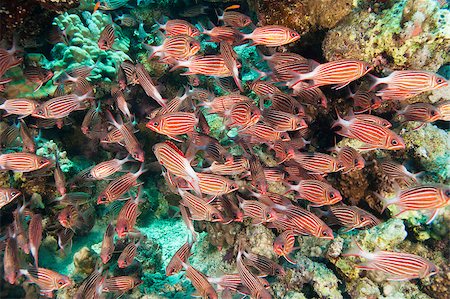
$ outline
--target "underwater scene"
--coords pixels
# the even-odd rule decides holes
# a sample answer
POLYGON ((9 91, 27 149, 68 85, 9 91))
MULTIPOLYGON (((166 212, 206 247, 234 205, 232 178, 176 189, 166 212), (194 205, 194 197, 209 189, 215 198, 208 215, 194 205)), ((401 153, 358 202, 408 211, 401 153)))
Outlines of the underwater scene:
POLYGON ((126 299, 201 298, 213 299, 330 298, 449 299, 450 293, 450 14, 448 1, 426 0, 85 0, 0 0, 0 298, 126 299))

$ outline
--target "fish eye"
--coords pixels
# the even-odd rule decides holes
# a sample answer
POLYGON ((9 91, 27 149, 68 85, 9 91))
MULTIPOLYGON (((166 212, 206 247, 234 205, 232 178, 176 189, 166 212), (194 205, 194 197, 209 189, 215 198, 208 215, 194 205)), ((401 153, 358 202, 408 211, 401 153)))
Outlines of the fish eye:
POLYGON ((291 32, 291 37, 295 37, 298 35, 294 32, 291 32))
POLYGON ((430 114, 432 115, 430 116, 435 116, 437 114, 435 110, 431 110, 430 114))
POLYGON ((285 248, 284 244, 281 244, 280 246, 283 250, 285 248))
POLYGON ((332 200, 335 196, 334 192, 330 192, 329 195, 329 196, 332 200))
POLYGON ((393 139, 391 142, 391 144, 395 146, 399 144, 398 143, 397 140, 393 139))
POLYGON ((39 163, 42 165, 46 163, 46 160, 42 159, 38 161, 40 162, 39 163))
POLYGON ((39 110, 37 114, 39 115, 43 115, 43 110, 39 110))
POLYGON ((216 214, 212 214, 212 219, 216 220, 217 218, 218 220, 218 216, 216 214))
POLYGON ((367 219, 363 216, 360 216, 360 221, 362 222, 366 220, 367 219))
POLYGON ((155 126, 158 126, 160 124, 157 122, 153 122, 154 127, 155 126))
POLYGON ((266 213, 266 217, 267 219, 271 218, 272 215, 270 213, 266 213))
POLYGON ((64 285, 64 281, 62 280, 58 280, 57 284, 58 283, 60 285, 64 285))
POLYGON ((437 83, 440 84, 444 82, 443 78, 438 77, 436 80, 437 83))
POLYGON ((322 235, 324 236, 328 236, 328 233, 326 231, 322 231, 322 235))
POLYGON ((16 191, 12 191, 11 194, 13 196, 14 196, 18 193, 16 191))
POLYGON ((100 199, 100 201, 105 202, 107 200, 106 196, 102 196, 100 199))
POLYGON ((365 70, 370 70, 371 67, 368 65, 366 65, 365 68, 365 70))
POLYGON ((450 189, 447 189, 445 192, 445 196, 448 197, 450 197, 450 189))

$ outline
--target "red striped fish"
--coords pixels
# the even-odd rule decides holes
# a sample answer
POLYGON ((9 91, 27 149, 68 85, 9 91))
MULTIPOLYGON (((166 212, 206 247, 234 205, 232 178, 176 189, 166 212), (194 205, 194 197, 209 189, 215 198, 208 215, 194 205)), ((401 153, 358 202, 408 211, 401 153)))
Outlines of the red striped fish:
POLYGON ((170 276, 175 274, 179 272, 183 269, 183 266, 180 261, 186 262, 191 254, 192 242, 186 241, 175 253, 173 257, 171 259, 166 267, 166 276, 170 276))
POLYGON ((97 199, 97 204, 107 204, 118 199, 133 187, 140 184, 136 181, 140 175, 145 172, 144 168, 144 164, 142 162, 140 169, 134 173, 127 173, 123 175, 112 180, 107 186, 99 195, 97 199))
POLYGON ((342 168, 343 173, 347 173, 355 170, 359 170, 363 169, 365 165, 365 161, 361 154, 353 148, 348 146, 345 146, 341 148, 336 148, 337 154, 337 159, 339 164, 342 165, 343 169, 342 168))
POLYGON ((144 90, 147 95, 148 96, 154 99, 160 106, 165 107, 167 99, 163 99, 160 93, 154 84, 149 74, 145 68, 142 64, 138 63, 135 67, 136 75, 139 83, 144 90))
POLYGON ((140 188, 135 198, 131 198, 124 204, 119 213, 117 217, 117 221, 115 229, 119 238, 123 238, 129 233, 134 231, 134 227, 136 223, 137 219, 141 212, 139 210, 139 203, 143 201, 141 197, 142 195, 142 189, 140 188))
POLYGON ((275 53, 269 56, 262 55, 262 59, 268 62, 268 64, 272 67, 277 65, 292 64, 301 62, 306 63, 308 62, 308 59, 298 54, 289 52, 275 52, 275 53))
POLYGON ((157 116, 149 121, 146 125, 146 127, 160 134, 166 135, 166 136, 177 141, 182 141, 175 136, 177 136, 194 132, 196 127, 198 123, 198 119, 194 113, 186 112, 173 112, 157 116))
POLYGON ((103 143, 121 143, 123 140, 123 136, 121 132, 121 131, 116 128, 112 128, 104 137, 103 136, 100 142, 103 143))
POLYGON ((241 136, 248 136, 250 143, 261 142, 279 141, 277 140, 285 141, 289 141, 290 139, 289 135, 285 132, 280 132, 273 129, 273 128, 266 124, 260 122, 255 125, 247 128, 239 132, 241 136))
POLYGON ((5 110, 7 114, 3 116, 12 115, 17 115, 21 117, 25 117, 32 114, 36 109, 39 105, 35 100, 18 98, 19 99, 12 99, 6 100, 0 105, 0 109, 5 110))
POLYGON ((168 20, 165 24, 161 24, 157 23, 157 28, 165 31, 166 36, 187 35, 193 37, 199 36, 200 32, 195 26, 188 22, 184 20, 175 19, 173 20, 168 20))
POLYGON ((396 112, 401 117, 404 122, 415 121, 426 123, 434 122, 441 118, 441 114, 439 109, 428 103, 414 103, 406 106, 401 110, 396 112))
POLYGON ((198 173, 197 175, 199 179, 199 185, 202 193, 210 195, 219 196, 230 193, 236 191, 238 187, 237 183, 232 180, 226 178, 219 175, 214 174, 202 173, 198 173))
POLYGON ((139 84, 139 80, 136 72, 136 68, 134 64, 130 61, 126 60, 127 61, 122 62, 121 66, 121 70, 124 72, 125 76, 125 80, 127 85, 133 85, 139 84))
MULTIPOLYGON (((290 81, 294 79, 296 73, 303 74, 308 73, 312 71, 312 67, 310 62, 306 61, 301 61, 299 62, 289 62, 281 64, 276 64, 272 66, 274 80, 277 82, 285 82, 290 81)), ((297 90, 303 88, 303 89, 307 87, 298 84, 295 86, 297 90), (299 85, 302 87, 298 88, 299 85)))
POLYGON ((350 92, 350 97, 353 101, 353 110, 357 113, 363 113, 368 111, 369 113, 373 110, 377 109, 381 106, 382 102, 381 98, 380 98, 374 94, 376 93, 369 91, 365 91, 360 89, 354 93, 350 92))
POLYGON ((268 291, 261 282, 247 267, 244 263, 242 256, 242 252, 240 249, 237 256, 237 262, 236 262, 239 275, 243 284, 249 289, 251 297, 256 298, 264 299, 273 298, 268 291))
POLYGON ((88 93, 81 96, 74 94, 64 95, 59 97, 53 98, 37 106, 33 112, 32 111, 32 116, 37 118, 52 119, 59 119, 63 118, 67 116, 72 112, 76 110, 82 110, 86 108, 85 101, 94 98, 88 93))
POLYGON ((348 232, 354 229, 365 228, 370 228, 375 226, 381 223, 381 221, 375 217, 375 216, 368 212, 355 206, 348 206, 343 204, 341 205, 336 205, 328 207, 330 211, 323 212, 319 212, 327 217, 326 222, 330 226, 334 225, 338 225, 344 227, 344 232, 348 232))
POLYGON ((230 110, 223 111, 223 115, 225 118, 225 124, 230 127, 237 127, 241 130, 256 124, 259 120, 261 116, 261 111, 255 105, 253 101, 243 101, 245 102, 240 102, 232 106, 230 110))
POLYGON ((353 113, 354 112, 350 111, 349 115, 345 117, 344 118, 344 119, 349 121, 353 118, 363 121, 372 123, 388 128, 392 127, 392 124, 387 120, 383 118, 376 116, 368 114, 359 114, 353 115, 353 113))
POLYGON ((226 25, 233 28, 242 28, 247 26, 251 24, 251 20, 250 17, 246 16, 246 15, 239 12, 233 11, 229 11, 225 10, 222 14, 217 16, 218 17, 218 21, 221 21, 226 25))
POLYGON ((58 215, 58 220, 61 225, 65 228, 74 230, 76 227, 80 225, 83 220, 77 208, 73 205, 69 205, 63 209, 58 215))
POLYGON ((107 24, 104 28, 100 34, 100 36, 97 44, 100 50, 110 50, 112 47, 114 43, 115 39, 115 32, 113 24, 107 24))
POLYGON ((162 57, 163 59, 172 58, 176 60, 186 60, 197 53, 200 49, 200 43, 196 40, 190 36, 186 35, 175 35, 177 36, 169 37, 164 40, 163 44, 159 46, 154 46, 144 45, 145 48, 150 51, 151 55, 149 58, 150 59, 156 55, 162 57))
POLYGON ((116 276, 114 277, 106 278, 103 285, 103 292, 114 292, 122 294, 129 291, 129 290, 133 289, 138 286, 142 283, 142 279, 131 276, 116 276))
POLYGON ((289 28, 283 26, 275 25, 265 25, 267 26, 257 27, 251 34, 243 34, 243 40, 250 39, 253 41, 252 45, 263 45, 269 47, 276 47, 288 44, 297 41, 301 36, 295 31, 289 28))
POLYGON ((428 210, 431 214, 430 218, 428 219, 427 224, 431 223, 437 215, 441 208, 448 206, 450 203, 450 189, 444 186, 422 185, 401 190, 397 190, 396 195, 391 198, 384 198, 377 194, 383 204, 383 210, 389 206, 394 205, 400 210, 395 216, 397 216, 408 211, 415 211, 428 210))
POLYGON ((123 171, 123 165, 128 162, 132 161, 129 156, 127 156, 123 159, 114 159, 106 161, 104 161, 98 164, 91 168, 89 174, 89 178, 92 178, 98 180, 102 180, 118 172, 123 171))
POLYGON ((100 256, 103 264, 106 264, 111 258, 114 252, 115 247, 114 242, 114 226, 110 223, 109 223, 104 233, 101 247, 100 256))
POLYGON ((286 274, 282 266, 268 258, 264 256, 256 254, 243 251, 244 260, 244 264, 251 267, 255 268, 259 273, 258 274, 259 277, 263 277, 268 275, 273 276, 283 276, 286 274))
POLYGON ((51 161, 49 159, 30 153, 19 152, 15 153, 1 154, 0 157, 0 169, 5 170, 10 170, 16 172, 29 172, 44 168, 50 165, 51 161))
POLYGON ((121 111, 128 120, 131 120, 132 116, 130 110, 129 111, 129 106, 126 100, 124 93, 118 87, 114 86, 112 87, 111 88, 111 94, 115 99, 118 109, 121 111))
POLYGON ((126 149, 132 158, 140 162, 144 162, 145 154, 140 145, 137 139, 130 128, 124 124, 121 117, 118 118, 118 121, 114 118, 110 111, 107 111, 106 114, 109 121, 121 134, 123 138, 123 144, 126 149))
POLYGON ((232 163, 224 163, 224 164, 216 162, 215 161, 207 168, 202 169, 201 172, 210 172, 219 175, 238 175, 250 169, 249 160, 243 157, 237 157, 235 158, 234 158, 232 163))
POLYGON ((411 70, 405 70, 401 71, 394 71, 389 76, 382 78, 373 77, 375 80, 371 87, 371 90, 380 84, 386 84, 387 86, 376 92, 376 95, 388 100, 401 100, 410 98, 423 92, 441 88, 447 86, 448 86, 448 81, 443 77, 431 72, 411 70))
POLYGON ((251 184, 259 193, 263 195, 267 193, 268 186, 266 177, 265 176, 264 169, 260 161, 257 157, 253 156, 249 159, 249 164, 250 168, 249 168, 251 176, 252 179, 251 184))
POLYGON ((14 285, 18 277, 19 271, 19 254, 17 242, 15 235, 10 235, 6 241, 3 258, 3 263, 4 279, 10 284, 14 285))
POLYGON ((235 43, 238 39, 239 40, 241 35, 239 31, 232 27, 224 26, 214 26, 212 29, 208 30, 201 26, 201 33, 209 36, 211 41, 214 42, 225 42, 231 45, 235 43))
POLYGON ((191 214, 192 220, 204 221, 215 222, 223 222, 224 220, 223 216, 214 206, 207 202, 202 198, 198 197, 194 195, 188 191, 184 191, 180 189, 178 191, 182 199, 181 204, 188 208, 191 214))
POLYGON ((272 126, 275 130, 280 131, 294 131, 302 129, 308 127, 305 121, 301 116, 292 114, 285 112, 272 109, 268 109, 263 112, 263 116, 264 120, 267 124, 272 126))
POLYGON ((191 282, 194 287, 197 291, 199 296, 203 298, 218 299, 218 296, 215 290, 209 282, 207 276, 202 273, 188 264, 182 261, 178 258, 183 267, 186 270, 185 275, 191 282))
POLYGON ((38 285, 41 294, 49 297, 53 297, 53 291, 58 290, 69 287, 73 284, 69 277, 58 273, 49 269, 43 268, 32 268, 27 270, 23 269, 20 270, 20 273, 26 276, 31 283, 38 285))
POLYGON ((335 157, 326 154, 320 153, 314 152, 316 153, 307 153, 299 152, 294 155, 294 160, 298 163, 305 169, 310 172, 318 174, 325 174, 335 172, 342 170, 342 166, 335 157))
POLYGON ((140 244, 134 244, 136 243, 132 242, 125 247, 119 257, 117 262, 120 269, 125 268, 131 265, 132 264, 137 253, 137 246, 140 244))
POLYGON ((406 185, 411 185, 415 183, 417 183, 419 174, 421 173, 414 174, 407 170, 405 166, 392 161, 387 160, 380 162, 380 165, 381 169, 386 176, 391 180, 393 180, 402 183, 406 185))
POLYGON ((28 229, 28 235, 30 251, 34 259, 34 263, 36 268, 38 267, 38 253, 42 238, 42 233, 43 229, 42 226, 42 218, 40 214, 34 214, 31 218, 28 229))
POLYGON ((294 264, 296 263, 291 259, 292 258, 288 255, 294 250, 295 236, 292 231, 288 230, 284 231, 280 234, 280 235, 275 238, 273 245, 273 249, 275 253, 279 256, 283 256, 289 263, 294 264))
POLYGON ((332 205, 342 200, 342 197, 339 191, 331 186, 330 184, 321 181, 313 180, 301 180, 297 185, 293 185, 287 184, 288 188, 292 191, 296 191, 299 196, 295 198, 301 198, 309 201, 313 203, 312 207, 317 207, 325 205, 332 205))
POLYGON ((191 75, 196 74, 208 76, 223 77, 229 77, 234 74, 228 68, 225 63, 223 56, 219 55, 208 55, 202 56, 196 55, 185 61, 178 61, 173 63, 176 64, 172 67, 170 71, 173 71, 180 68, 188 68, 188 72, 182 73, 182 75, 191 75))
POLYGON ((171 173, 184 179, 189 182, 191 186, 197 194, 202 194, 199 185, 199 178, 187 159, 183 156, 185 155, 172 143, 167 141, 165 142, 154 145, 153 150, 158 161, 161 165, 171 173))
POLYGON ((310 72, 301 74, 302 73, 297 73, 292 81, 291 80, 288 84, 290 88, 298 84, 299 82, 307 80, 312 81, 313 85, 310 87, 317 87, 327 85, 334 85, 335 89, 343 88, 351 82, 358 79, 366 74, 374 68, 366 62, 355 60, 336 60, 319 65, 310 72))
POLYGON ((354 117, 348 120, 344 120, 338 114, 338 120, 333 123, 332 128, 339 126, 340 130, 336 131, 337 134, 350 138, 355 138, 366 144, 362 149, 370 150, 371 149, 378 149, 399 150, 405 148, 405 144, 402 138, 392 131, 385 127, 374 123, 360 120, 354 117))
POLYGON ((363 265, 356 265, 357 268, 372 271, 382 271, 386 276, 387 280, 398 281, 405 281, 418 278, 421 279, 437 274, 439 271, 435 265, 429 261, 419 256, 407 253, 400 252, 384 251, 379 250, 372 253, 364 250, 356 243, 357 246, 352 248, 342 255, 347 256, 354 256, 361 257, 367 260, 363 265))
MULTIPOLYGON (((23 119, 19 119, 20 126, 19 130, 22 141, 22 151, 24 152, 35 153, 36 149, 36 147, 34 139, 31 134, 30 130, 23 119)), ((55 170, 56 172, 56 167, 55 170)))
POLYGON ((319 104, 324 108, 327 109, 328 105, 326 96, 324 94, 321 90, 320 88, 311 88, 310 89, 309 84, 305 83, 306 84, 300 84, 296 85, 293 89, 293 95, 295 95, 301 103, 304 103, 316 106, 319 104))
POLYGON ((189 140, 190 144, 187 150, 185 155, 188 160, 194 159, 195 154, 199 151, 204 151, 207 156, 205 158, 210 159, 214 162, 224 162, 225 164, 229 164, 233 163, 233 156, 229 153, 227 149, 225 148, 214 138, 202 133, 193 132, 192 134, 189 134, 189 140))
POLYGON ((224 62, 227 68, 232 72, 233 78, 234 81, 241 92, 243 92, 244 91, 239 76, 238 61, 237 60, 238 56, 231 45, 229 43, 225 42, 221 42, 220 45, 220 52, 224 60, 224 62))
POLYGON ((229 94, 231 95, 219 96, 221 97, 216 97, 211 101, 209 102, 205 101, 199 104, 199 106, 202 106, 207 108, 209 113, 222 113, 225 111, 229 110, 236 104, 242 102, 249 102, 253 101, 249 98, 243 95, 237 94, 229 94))
POLYGON ((103 267, 96 265, 95 268, 86 279, 85 278, 78 288, 73 298, 76 299, 80 299, 91 298, 95 299, 100 298, 103 288, 103 286, 106 276, 102 275, 103 267))
POLYGON ((13 188, 8 188, 0 187, 0 209, 4 207, 6 205, 13 201, 21 195, 23 194, 18 190, 13 188))
POLYGON ((33 83, 37 83, 38 85, 34 90, 34 92, 38 91, 42 86, 44 84, 50 80, 53 76, 53 71, 49 70, 39 67, 32 66, 28 66, 24 71, 23 73, 27 80, 33 83))
POLYGON ((257 200, 244 200, 238 196, 239 202, 239 206, 244 212, 244 217, 249 217, 253 219, 252 223, 257 224, 271 222, 276 221, 278 217, 277 213, 270 207, 257 200))
POLYGON ((252 82, 249 86, 250 89, 260 97, 263 97, 277 93, 281 93, 280 89, 274 85, 265 81, 262 81, 259 80, 252 82))
POLYGON ((22 55, 20 55, 23 51, 18 49, 16 43, 16 38, 13 38, 13 42, 12 46, 9 50, 3 49, 5 48, 0 48, 0 78, 4 75, 7 70, 18 65, 22 63, 23 59, 22 55))
POLYGON ((293 97, 292 96, 282 92, 278 93, 274 93, 274 94, 269 96, 270 101, 272 102, 270 107, 271 109, 281 111, 286 113, 290 113, 295 115, 304 116, 305 112, 303 106, 293 97))
POLYGON ((440 120, 446 121, 450 121, 450 101, 444 101, 437 104, 437 107, 441 115, 440 120))

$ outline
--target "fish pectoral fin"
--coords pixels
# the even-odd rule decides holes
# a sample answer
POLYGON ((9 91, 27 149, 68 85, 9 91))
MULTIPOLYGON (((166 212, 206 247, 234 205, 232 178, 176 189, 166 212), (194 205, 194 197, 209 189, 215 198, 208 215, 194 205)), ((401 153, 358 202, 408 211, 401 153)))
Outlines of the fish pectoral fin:
POLYGON ((332 88, 333 89, 338 90, 343 88, 347 86, 351 81, 347 82, 345 82, 341 84, 334 85, 332 88))
POLYGON ((429 218, 426 223, 427 225, 431 223, 436 217, 439 213, 439 210, 441 209, 435 209, 431 211, 431 214, 429 218))

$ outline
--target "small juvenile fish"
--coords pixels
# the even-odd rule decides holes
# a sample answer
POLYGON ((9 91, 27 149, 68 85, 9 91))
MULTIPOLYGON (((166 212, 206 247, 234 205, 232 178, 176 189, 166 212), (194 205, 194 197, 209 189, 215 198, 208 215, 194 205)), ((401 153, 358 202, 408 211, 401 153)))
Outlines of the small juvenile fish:
POLYGON ((115 229, 119 238, 125 237, 128 233, 133 232, 136 221, 141 212, 139 210, 139 205, 142 201, 141 196, 142 189, 140 188, 135 198, 131 198, 124 204, 119 213, 117 217, 117 221, 115 229))
POLYGON ((7 114, 4 116, 11 115, 17 115, 23 118, 33 113, 39 105, 39 103, 34 100, 30 99, 25 99, 19 98, 17 99, 12 99, 6 100, 0 105, 0 109, 5 110, 7 114))
POLYGON ((394 71, 389 76, 381 78, 373 77, 375 80, 370 89, 371 91, 377 86, 381 84, 386 84, 387 86, 376 92, 376 95, 387 100, 402 100, 410 98, 423 92, 441 88, 447 86, 448 86, 448 81, 443 77, 431 72, 414 70, 403 70, 401 71, 394 71))
POLYGON ((412 121, 416 121, 424 123, 430 123, 436 121, 441 118, 441 114, 439 109, 428 103, 414 103, 406 106, 401 110, 396 113, 401 116, 403 121, 406 122, 412 121))
POLYGON ((381 271, 387 276, 387 280, 396 281, 405 281, 418 278, 421 279, 437 274, 439 270, 433 263, 419 256, 407 253, 386 251, 378 250, 372 253, 364 250, 356 243, 357 246, 352 248, 342 255, 347 256, 354 256, 361 257, 367 260, 363 265, 356 265, 357 268, 372 271, 381 271))
POLYGON ((34 263, 36 268, 38 267, 38 257, 39 259, 38 253, 42 238, 42 218, 40 214, 34 214, 31 218, 28 229, 28 235, 30 251, 34 259, 34 263))
POLYGON ((165 142, 154 145, 153 150, 157 159, 159 163, 171 173, 184 179, 189 182, 191 186, 197 194, 202 194, 199 185, 199 179, 196 173, 184 155, 173 143, 167 141, 165 142))
POLYGON ((140 175, 145 172, 144 168, 144 164, 142 163, 138 171, 134 173, 127 173, 111 181, 103 191, 99 195, 97 199, 97 204, 107 204, 112 202, 118 199, 133 187, 140 184, 136 181, 140 175))
POLYGON ((195 26, 188 22, 184 20, 175 19, 173 20, 168 20, 165 24, 161 24, 156 22, 156 25, 157 29, 166 31, 165 32, 166 36, 187 35, 193 37, 199 36, 200 32, 195 26))
POLYGON ((115 248, 114 241, 114 226, 110 223, 109 223, 104 233, 101 247, 100 256, 103 264, 106 264, 111 258, 115 248))
POLYGON ((195 55, 199 51, 201 47, 199 42, 192 37, 187 35, 177 35, 175 36, 166 38, 161 46, 154 46, 144 45, 145 48, 150 51, 151 55, 150 55, 149 59, 153 58, 156 55, 161 56, 165 60, 169 58, 177 60, 186 60, 195 55))
POLYGON ((120 269, 125 268, 131 265, 133 262, 137 252, 137 246, 140 244, 135 244, 134 242, 130 242, 124 249, 120 255, 117 262, 120 269))
POLYGON ((246 15, 239 12, 233 11, 229 11, 225 10, 222 14, 222 15, 217 15, 218 21, 221 21, 226 25, 233 28, 243 28, 251 24, 252 21, 251 21, 250 17, 246 16, 246 15))
POLYGON ((144 90, 147 95, 155 100, 160 106, 165 107, 167 99, 163 99, 160 93, 154 84, 149 74, 143 65, 138 63, 135 68, 137 76, 138 81, 141 86, 144 90))
POLYGON ((1 209, 8 204, 13 201, 21 195, 23 194, 18 190, 13 188, 8 188, 0 187, 0 209, 1 209))
POLYGON ((16 153, 0 154, 0 170, 10 170, 16 172, 29 172, 41 169, 50 165, 51 161, 49 159, 30 153, 18 152, 16 153))
POLYGON ((332 205, 342 200, 342 197, 339 191, 331 186, 330 184, 321 181, 313 180, 301 180, 297 185, 293 185, 287 184, 290 190, 288 191, 296 191, 298 194, 298 198, 304 199, 309 201, 314 204, 309 206, 316 207, 327 205, 332 205))
MULTIPOLYGON (((128 0, 102 0, 104 1, 99 1, 96 3, 100 3, 97 9, 109 11, 110 10, 115 10, 120 8, 126 5, 130 1, 128 0)), ((95 8, 94 7, 94 11, 92 14, 95 12, 95 8)), ((97 7, 97 6, 98 5, 94 6, 97 7)))
POLYGON ((49 297, 53 297, 53 291, 58 290, 69 287, 73 284, 69 277, 58 273, 49 269, 43 268, 31 268, 27 270, 25 269, 20 269, 20 274, 25 275, 31 283, 38 285, 40 294, 45 295, 49 297))
POLYGON ((276 47, 291 43, 297 41, 301 36, 295 31, 286 27, 277 25, 265 25, 267 26, 257 27, 251 34, 243 34, 243 40, 250 39, 253 41, 252 45, 263 45, 269 47, 276 47))
POLYGON ((187 207, 191 214, 191 219, 200 221, 219 222, 223 222, 224 219, 222 215, 214 206, 209 203, 204 199, 196 196, 188 191, 184 191, 180 189, 178 191, 182 199, 181 204, 187 207))
POLYGON ((137 25, 137 21, 136 20, 132 15, 128 14, 123 14, 119 16, 114 20, 115 22, 120 21, 120 26, 130 27, 134 27, 137 25))
POLYGON ((116 276, 114 277, 106 278, 103 285, 103 292, 113 292, 123 294, 132 289, 133 289, 138 286, 142 283, 142 279, 131 276, 116 276))
POLYGON ((320 64, 311 71, 312 72, 302 74, 298 73, 295 76, 293 80, 288 83, 289 87, 293 87, 302 81, 309 80, 314 84, 310 87, 317 87, 327 85, 334 85, 335 90, 345 87, 351 82, 356 80, 363 76, 372 70, 372 66, 365 62, 356 60, 337 60, 321 64, 320 64))
POLYGON ((123 170, 123 166, 125 163, 133 161, 129 156, 127 156, 123 159, 111 159, 113 160, 104 161, 98 164, 91 168, 89 174, 89 178, 92 178, 96 180, 102 180, 118 172, 124 171, 123 170))
POLYGON ((280 235, 276 237, 274 242, 273 245, 273 249, 275 253, 279 256, 283 256, 289 263, 294 264, 296 264, 295 263, 289 255, 293 250, 294 248, 295 241, 295 237, 294 233, 290 230, 284 230, 280 235))
POLYGON ((32 116, 37 118, 52 119, 60 119, 69 116, 70 113, 76 110, 82 110, 86 109, 85 101, 94 98, 89 94, 91 93, 87 93, 82 96, 78 96, 77 94, 71 94, 65 95, 48 100, 38 105, 32 113, 32 116))
POLYGON ((400 211, 394 216, 398 216, 405 212, 415 210, 419 211, 423 210, 431 212, 431 215, 427 222, 427 224, 431 223, 438 214, 440 210, 450 204, 450 189, 444 186, 421 185, 397 191, 395 196, 391 198, 384 198, 375 193, 382 202, 383 204, 383 210, 389 206, 394 205, 398 207, 400 211))
POLYGON ((185 242, 175 253, 172 257, 168 264, 166 268, 166 276, 170 276, 175 274, 179 272, 183 269, 183 266, 180 261, 186 262, 191 254, 191 250, 193 243, 188 241, 185 242))
POLYGON ((393 180, 398 181, 406 185, 410 185, 416 183, 417 183, 419 174, 421 173, 414 174, 407 170, 405 166, 392 161, 386 160, 380 163, 381 169, 386 176, 390 179, 393 180))
POLYGON ((146 127, 160 134, 166 135, 166 136, 177 141, 181 141, 177 136, 194 132, 196 127, 198 123, 198 119, 195 113, 185 112, 173 112, 157 116, 149 121, 146 125, 146 127))
POLYGON ((299 152, 294 154, 294 158, 293 159, 305 169, 310 172, 320 174, 326 174, 342 170, 342 167, 336 158, 330 155, 316 152, 314 153, 309 153, 299 152))
POLYGON ((115 40, 115 32, 114 28, 112 24, 107 24, 102 31, 99 38, 98 42, 98 46, 100 50, 110 50, 115 40))

